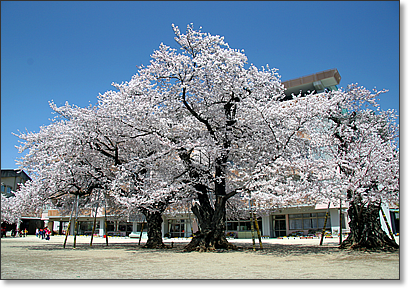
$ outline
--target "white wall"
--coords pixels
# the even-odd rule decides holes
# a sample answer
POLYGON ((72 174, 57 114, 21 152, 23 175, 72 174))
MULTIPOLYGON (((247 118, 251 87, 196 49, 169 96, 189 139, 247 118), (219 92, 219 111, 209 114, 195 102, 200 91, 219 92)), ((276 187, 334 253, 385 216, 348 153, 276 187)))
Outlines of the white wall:
MULTIPOLYGON (((382 203, 382 208, 387 220, 387 222, 391 229, 391 224, 390 213, 388 205, 386 203, 382 203)), ((380 220, 382 228, 386 233, 388 235, 390 235, 388 229, 386 225, 385 220, 381 211, 380 212, 380 220)))
MULTIPOLYGON (((339 211, 338 209, 330 209, 329 212, 330 216, 331 232, 334 235, 339 235, 340 228, 339 211)), ((344 229, 344 226, 343 227, 344 229)))
POLYGON ((262 219, 262 231, 261 236, 270 236, 271 232, 271 220, 269 215, 267 216, 263 216, 262 219))

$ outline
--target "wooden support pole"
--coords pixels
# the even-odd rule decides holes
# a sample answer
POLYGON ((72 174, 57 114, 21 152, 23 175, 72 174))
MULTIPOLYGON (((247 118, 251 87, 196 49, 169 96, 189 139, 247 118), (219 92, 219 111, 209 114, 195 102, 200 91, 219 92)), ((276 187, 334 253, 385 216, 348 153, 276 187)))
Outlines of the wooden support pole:
POLYGON ((106 195, 105 198, 105 216, 104 225, 105 229, 104 229, 106 241, 106 246, 108 246, 108 240, 107 225, 107 214, 106 199, 106 195))
POLYGON ((76 209, 75 220, 74 237, 74 244, 73 249, 77 248, 76 247, 76 238, 77 234, 78 220, 78 207, 79 199, 79 195, 76 195, 76 209))
POLYGON ((65 248, 69 232, 70 232, 71 222, 72 218, 75 205, 75 201, 73 201, 73 204, 70 216, 70 221, 69 219, 68 227, 66 231, 65 238, 63 246, 63 248, 65 248))
POLYGON ((250 201, 250 223, 252 239, 253 249, 253 251, 256 251, 255 244, 254 228, 253 221, 253 217, 251 203, 251 199, 250 201))
POLYGON ((97 214, 99 203, 97 203, 96 206, 94 218, 93 227, 91 237, 90 246, 92 246, 93 238, 96 226, 96 220, 97 214))
POLYGON ((258 222, 256 217, 256 213, 254 211, 253 214, 253 219, 254 217, 255 226, 257 233, 258 238, 260 246, 260 249, 263 250, 263 247, 261 238, 261 234, 259 228, 258 222))
POLYGON ((253 251, 256 251, 255 244, 254 228, 253 224, 253 220, 252 213, 250 213, 250 219, 251 229, 252 241, 253 247, 253 251))
POLYGON ((339 243, 341 246, 342 242, 342 225, 343 227, 342 222, 342 201, 340 197, 340 201, 339 216, 339 243))
POLYGON ((144 227, 144 223, 146 222, 142 222, 141 230, 138 244, 140 246, 141 241, 144 227))
POLYGON ((330 203, 329 201, 328 206, 326 213, 323 229, 320 242, 320 247, 323 243, 324 235, 325 234, 327 222, 329 213, 330 203))

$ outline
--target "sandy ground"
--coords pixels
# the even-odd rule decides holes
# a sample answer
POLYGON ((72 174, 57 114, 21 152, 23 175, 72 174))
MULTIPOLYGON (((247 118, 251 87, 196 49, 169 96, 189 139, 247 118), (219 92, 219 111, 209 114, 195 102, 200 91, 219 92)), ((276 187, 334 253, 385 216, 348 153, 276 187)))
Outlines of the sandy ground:
POLYGON ((258 250, 259 246, 256 240, 257 251, 253 252, 251 240, 233 239, 232 243, 245 248, 239 251, 221 251, 205 253, 194 252, 185 253, 181 250, 190 241, 185 239, 174 239, 164 240, 167 245, 173 243, 173 248, 164 250, 147 250, 142 248, 144 241, 138 247, 138 240, 126 238, 109 238, 109 245, 106 246, 104 238, 94 238, 92 247, 89 246, 90 237, 77 237, 77 247, 73 250, 73 236, 68 238, 67 247, 63 249, 64 236, 53 236, 49 242, 32 236, 21 238, 1 238, 1 279, 399 279, 399 253, 367 252, 338 250, 338 238, 325 238, 323 246, 319 246, 319 239, 263 239, 264 250, 258 250))

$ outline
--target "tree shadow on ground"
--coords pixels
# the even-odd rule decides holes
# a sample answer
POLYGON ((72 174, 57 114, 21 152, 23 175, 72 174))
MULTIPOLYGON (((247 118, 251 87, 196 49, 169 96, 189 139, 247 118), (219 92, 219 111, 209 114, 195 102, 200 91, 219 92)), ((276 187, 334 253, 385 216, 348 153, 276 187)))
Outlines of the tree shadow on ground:
MULTIPOLYGON (((259 255, 268 255, 281 257, 288 256, 316 255, 337 254, 349 254, 372 253, 370 252, 355 250, 346 250, 340 249, 336 246, 327 245, 321 246, 317 245, 283 244, 273 244, 263 243, 263 250, 260 250, 259 244, 256 242, 256 250, 254 251, 251 243, 234 243, 240 249, 236 250, 228 250, 218 249, 213 252, 218 253, 223 253, 238 252, 253 253, 259 255)), ((184 248, 187 244, 187 242, 181 242, 167 243, 167 249, 148 249, 144 248, 145 243, 137 244, 139 243, 109 243, 108 247, 105 243, 94 243, 91 247, 89 243, 77 243, 75 250, 73 247, 73 242, 68 242, 65 249, 63 248, 63 244, 51 243, 47 243, 39 245, 21 246, 18 247, 30 250, 48 251, 65 250, 87 251, 100 250, 118 250, 131 251, 143 253, 166 253, 170 252, 174 253, 183 252, 184 248)))
POLYGON ((336 247, 330 246, 318 246, 296 245, 267 245, 263 250, 259 250, 259 254, 268 255, 274 255, 283 257, 286 256, 292 256, 313 255, 322 255, 336 253, 340 253, 341 250, 336 247))

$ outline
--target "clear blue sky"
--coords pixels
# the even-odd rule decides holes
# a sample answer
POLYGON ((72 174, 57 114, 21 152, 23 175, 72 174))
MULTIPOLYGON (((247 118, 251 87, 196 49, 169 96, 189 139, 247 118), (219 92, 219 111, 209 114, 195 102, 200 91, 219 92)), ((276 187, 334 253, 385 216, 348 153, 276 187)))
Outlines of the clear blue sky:
POLYGON ((203 31, 224 36, 231 47, 245 50, 250 62, 258 66, 268 65, 278 69, 283 81, 336 67, 342 76, 341 87, 356 82, 368 88, 389 89, 388 93, 381 97, 382 109, 399 109, 399 1, 366 1, 274 2, 268 1, 214 2, 9 2, 1 1, 1 168, 16 168, 15 159, 20 156, 14 146, 18 144, 17 138, 10 133, 20 131, 38 131, 40 126, 48 124, 53 116, 47 102, 53 100, 59 105, 68 102, 82 107, 96 103, 98 94, 112 89, 111 82, 129 81, 136 71, 136 65, 148 64, 151 53, 162 43, 175 46, 171 24, 176 24, 184 31, 188 23, 193 23, 195 28, 203 27, 203 31))

